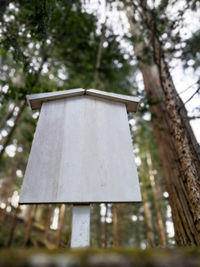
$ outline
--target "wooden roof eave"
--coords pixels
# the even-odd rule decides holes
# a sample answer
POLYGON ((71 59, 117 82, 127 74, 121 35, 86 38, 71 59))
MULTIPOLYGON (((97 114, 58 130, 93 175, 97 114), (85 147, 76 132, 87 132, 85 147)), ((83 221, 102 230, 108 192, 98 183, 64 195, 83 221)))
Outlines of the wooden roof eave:
POLYGON ((44 93, 35 94, 27 95, 27 99, 30 106, 33 110, 36 110, 41 108, 43 102, 56 100, 71 97, 86 95, 100 98, 125 104, 128 112, 136 112, 137 110, 140 99, 137 97, 130 96, 113 93, 98 90, 94 89, 88 89, 86 90, 82 88, 77 88, 79 89, 74 89, 61 91, 44 93))
POLYGON ((44 102, 61 99, 71 97, 84 95, 85 93, 85 89, 81 88, 76 88, 78 89, 73 89, 60 91, 43 93, 27 95, 27 100, 32 110, 36 110, 41 108, 43 102, 44 102))

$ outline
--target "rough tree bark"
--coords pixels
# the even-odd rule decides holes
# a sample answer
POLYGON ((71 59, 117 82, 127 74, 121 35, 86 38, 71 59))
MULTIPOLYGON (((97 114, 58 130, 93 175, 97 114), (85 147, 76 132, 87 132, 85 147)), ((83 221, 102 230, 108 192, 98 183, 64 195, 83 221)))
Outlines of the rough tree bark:
MULTIPOLYGON (((198 237, 198 232, 195 226, 194 219, 190 208, 188 195, 185 188, 183 177, 183 173, 178 157, 176 150, 175 151, 171 133, 171 129, 169 125, 168 120, 166 117, 166 113, 165 108, 163 103, 158 104, 150 107, 151 114, 157 114, 157 117, 154 118, 152 122, 153 124, 153 128, 156 139, 163 168, 167 188, 169 195, 169 199, 170 205, 172 209, 172 214, 175 230, 175 236, 177 244, 182 245, 194 244, 199 245, 200 241, 198 237)), ((143 66, 141 69, 143 76, 146 91, 151 94, 152 99, 160 99, 159 94, 160 87, 158 78, 155 66, 143 66)))
MULTIPOLYGON (((180 98, 177 94, 163 53, 161 44, 155 32, 155 26, 147 8, 145 2, 139 1, 139 3, 142 8, 142 17, 147 27, 151 41, 151 46, 154 53, 153 65, 148 65, 139 60, 139 67, 142 73, 146 92, 149 97, 154 101, 160 102, 150 107, 150 112, 154 115, 152 120, 153 128, 157 143, 162 164, 168 192, 169 192, 169 200, 172 210, 172 214, 175 230, 175 237, 178 245, 200 245, 200 184, 199 179, 200 167, 200 163, 197 143, 186 116, 187 112, 180 98)), ((141 59, 143 49, 142 44, 138 43, 134 48, 136 55, 141 59)), ((136 25, 132 23, 131 28, 132 34, 137 35, 136 25)))

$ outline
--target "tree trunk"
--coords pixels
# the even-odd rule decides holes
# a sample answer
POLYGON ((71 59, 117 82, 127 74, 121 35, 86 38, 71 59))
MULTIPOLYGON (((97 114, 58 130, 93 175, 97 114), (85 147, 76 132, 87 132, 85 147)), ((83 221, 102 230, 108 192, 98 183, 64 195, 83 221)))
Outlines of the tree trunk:
POLYGON ((117 204, 113 204, 113 233, 114 245, 115 247, 119 247, 119 241, 118 226, 118 218, 117 211, 118 207, 117 204))
POLYGON ((11 177, 11 179, 9 183, 7 184, 6 185, 7 189, 8 187, 8 193, 6 198, 5 207, 2 213, 2 217, 0 219, 1 219, 1 223, 4 224, 6 220, 7 214, 7 208, 9 203, 9 199, 12 195, 14 186, 16 181, 16 173, 15 169, 11 169, 10 173, 11 177))
POLYGON ((91 246, 94 247, 102 247, 103 245, 102 238, 103 234, 102 231, 101 214, 101 209, 100 204, 95 204, 91 206, 91 246))
POLYGON ((0 129, 1 131, 4 127, 5 128, 7 120, 8 121, 12 116, 13 118, 13 114, 16 107, 16 105, 13 106, 13 107, 2 121, 0 124, 0 129))
POLYGON ((48 238, 49 229, 50 225, 51 216, 52 206, 50 205, 45 206, 47 205, 45 205, 44 209, 43 207, 43 212, 45 212, 45 216, 44 227, 44 239, 47 240, 48 238))
POLYGON ((1 224, 4 224, 6 220, 7 214, 8 200, 9 197, 6 198, 5 207, 2 212, 1 220, 1 224))
POLYGON ((144 208, 145 221, 146 225, 147 233, 147 238, 149 247, 154 247, 154 238, 152 224, 151 217, 151 213, 149 207, 149 205, 147 197, 146 188, 143 188, 142 191, 142 196, 144 208))
MULTIPOLYGON (((2 157, 6 148, 11 140, 17 126, 22 115, 24 110, 25 110, 26 106, 26 100, 24 100, 15 119, 14 124, 14 125, 11 129, 8 135, 4 144, 3 143, 3 147, 0 152, 0 161, 2 157)), ((46 51, 44 47, 45 42, 43 39, 42 45, 44 52, 43 57, 38 70, 36 74, 34 82, 32 83, 32 87, 29 88, 29 90, 27 90, 27 94, 30 90, 31 93, 31 89, 38 83, 40 76, 40 74, 42 70, 44 63, 47 61, 48 57, 47 51, 46 51)))
POLYGON ((60 246, 62 238, 62 232, 64 221, 65 216, 66 206, 65 204, 62 204, 60 210, 60 216, 59 220, 58 233, 56 245, 58 247, 60 246))
MULTIPOLYGON (((185 188, 184 182, 182 178, 184 174, 181 167, 176 150, 175 151, 168 120, 166 117, 166 112, 163 103, 159 103, 159 104, 151 106, 150 110, 152 114, 159 114, 152 120, 154 133, 156 138, 163 168, 167 188, 169 195, 169 199, 170 205, 172 209, 172 214, 175 230, 175 236, 177 244, 182 245, 194 244, 199 245, 200 241, 199 235, 195 225, 194 219, 190 208, 188 195, 185 188)), ((150 66, 142 66, 141 70, 143 75, 144 82, 146 91, 149 93, 151 92, 151 97, 154 99, 160 99, 159 92, 160 88, 158 79, 157 72, 155 74, 156 67, 150 66)))
POLYGON ((29 208, 28 213, 28 217, 26 229, 24 241, 24 246, 25 248, 28 244, 29 238, 30 240, 30 235, 32 227, 33 220, 34 214, 35 205, 30 205, 29 208))
MULTIPOLYGON (((177 94, 164 58, 159 40, 156 39, 156 35, 152 27, 148 12, 140 1, 145 19, 152 42, 152 46, 154 53, 154 65, 148 65, 139 60, 139 67, 142 73, 144 82, 145 89, 149 98, 158 104, 150 105, 150 110, 152 115, 152 121, 153 129, 157 143, 162 164, 168 192, 169 192, 169 200, 172 210, 172 214, 175 230, 175 237, 178 245, 200 245, 200 196, 199 173, 200 164, 198 150, 198 146, 188 121, 185 118, 186 111, 181 100, 177 94)), ((134 47, 135 53, 139 58, 142 58, 142 51, 143 47, 141 43, 137 43, 134 47)), ((135 24, 131 23, 131 28, 132 34, 137 35, 137 30, 135 24)))
POLYGON ((94 77, 94 81, 93 86, 95 89, 98 85, 99 79, 99 71, 101 63, 102 52, 104 39, 105 37, 105 31, 106 27, 105 26, 105 22, 102 26, 101 35, 99 44, 98 48, 97 57, 96 63, 94 77))
POLYGON ((7 241, 6 242, 6 247, 10 247, 12 244, 13 238, 14 240, 14 235, 17 223, 17 216, 19 212, 20 209, 19 206, 16 209, 15 207, 14 213, 11 224, 11 227, 9 232, 7 241))
POLYGON ((135 123, 136 129, 136 141, 138 145, 139 151, 139 156, 141 160, 141 165, 139 169, 139 173, 141 178, 142 188, 141 188, 143 207, 144 205, 144 212, 147 236, 148 243, 149 247, 153 247, 155 246, 153 229, 152 220, 152 216, 151 211, 149 207, 149 203, 147 193, 147 189, 149 184, 148 169, 147 163, 143 154, 144 154, 142 148, 145 147, 146 150, 148 148, 145 146, 144 145, 144 140, 141 140, 140 135, 140 134, 138 131, 138 121, 136 117, 135 115, 135 117, 136 125, 135 123))
POLYGON ((108 208, 108 204, 106 202, 105 206, 105 210, 104 223, 104 248, 107 248, 107 223, 106 219, 107 219, 108 208))
POLYGON ((159 238, 160 238, 160 245, 162 246, 166 246, 166 241, 165 230, 161 214, 159 202, 158 197, 158 193, 156 188, 154 175, 153 172, 151 157, 149 153, 147 153, 147 163, 149 170, 149 176, 152 189, 153 197, 155 206, 157 222, 159 238))

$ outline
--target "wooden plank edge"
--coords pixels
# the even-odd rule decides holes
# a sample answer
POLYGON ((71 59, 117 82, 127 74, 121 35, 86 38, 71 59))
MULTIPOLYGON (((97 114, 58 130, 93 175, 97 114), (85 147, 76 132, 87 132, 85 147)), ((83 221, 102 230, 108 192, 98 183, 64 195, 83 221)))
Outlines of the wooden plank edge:
POLYGON ((66 204, 83 205, 91 204, 106 203, 116 203, 120 204, 126 203, 124 204, 133 203, 140 203, 142 202, 142 198, 138 198, 137 200, 124 200, 126 201, 119 200, 121 201, 113 200, 105 200, 91 201, 78 202, 74 201, 37 201, 33 202, 29 201, 23 202, 24 201, 19 201, 19 205, 23 205, 36 204, 66 204))
POLYGON ((122 103, 126 105, 127 111, 132 112, 136 112, 139 105, 140 100, 138 97, 123 95, 122 94, 110 93, 107 92, 94 89, 87 89, 86 91, 86 95, 93 96, 101 98, 118 102, 122 103))

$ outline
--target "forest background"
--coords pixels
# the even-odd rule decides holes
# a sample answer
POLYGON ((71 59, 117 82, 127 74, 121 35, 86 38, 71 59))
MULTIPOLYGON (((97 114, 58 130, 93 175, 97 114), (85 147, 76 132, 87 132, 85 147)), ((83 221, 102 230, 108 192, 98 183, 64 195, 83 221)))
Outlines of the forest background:
POLYGON ((32 112, 26 101, 27 94, 79 88, 95 88, 101 90, 129 95, 139 96, 141 101, 137 114, 128 114, 130 128, 135 156, 138 169, 143 201, 141 204, 96 204, 91 206, 91 247, 136 247, 144 249, 150 247, 200 246, 200 150, 198 141, 200 110, 199 106, 200 36, 199 26, 200 18, 200 1, 195 0, 131 1, 86 1, 50 0, 20 1, 4 0, 0 5, 0 162, 0 247, 45 247, 49 248, 70 246, 71 221, 71 205, 18 205, 19 194, 38 117, 40 112, 32 112), (191 125, 196 133, 195 137, 191 125))

